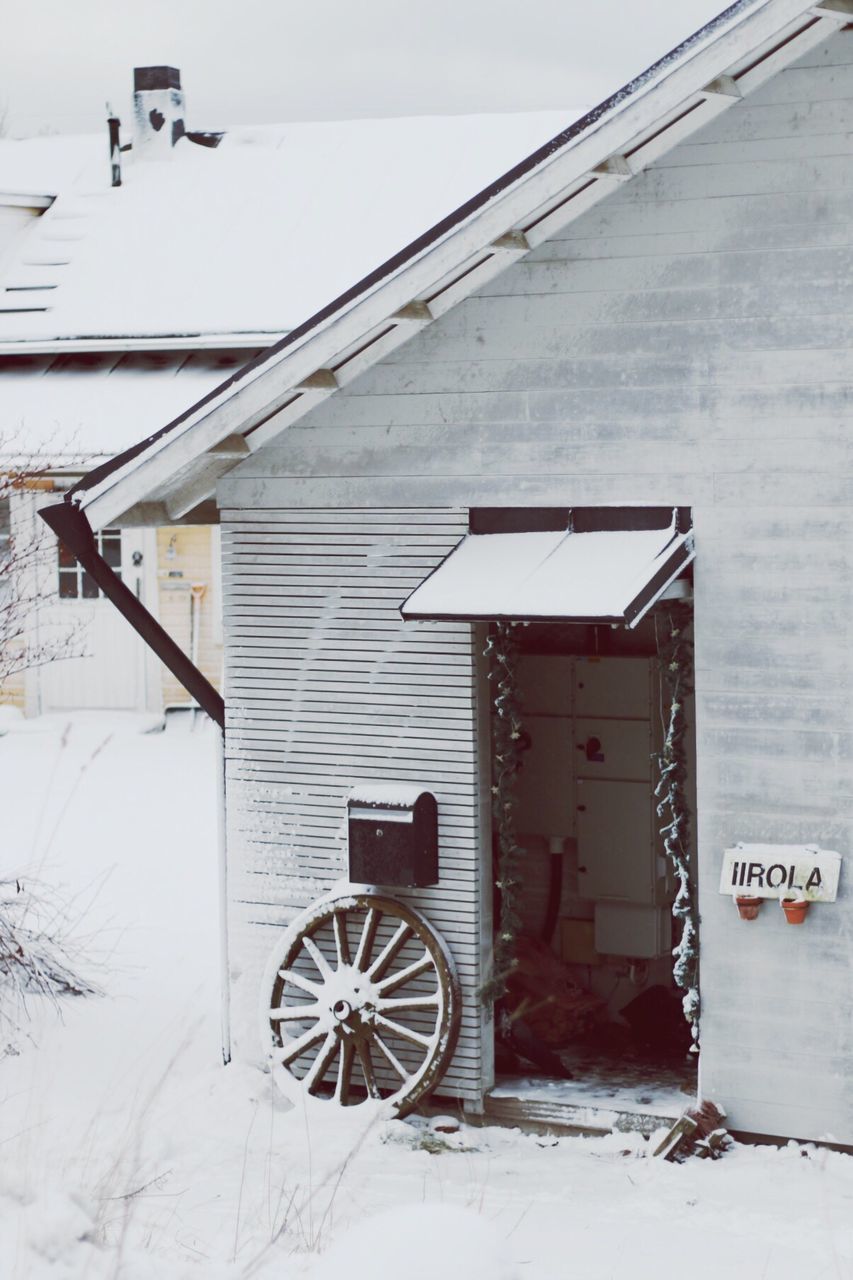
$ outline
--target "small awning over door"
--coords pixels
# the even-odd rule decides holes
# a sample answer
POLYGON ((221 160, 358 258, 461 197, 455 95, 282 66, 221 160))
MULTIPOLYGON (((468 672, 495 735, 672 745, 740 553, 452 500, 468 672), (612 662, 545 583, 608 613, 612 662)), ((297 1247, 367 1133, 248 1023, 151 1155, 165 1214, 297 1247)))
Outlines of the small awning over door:
POLYGON ((646 529, 468 534, 406 600, 400 609, 404 619, 517 620, 635 625, 694 557, 692 531, 679 531, 675 521, 668 528, 646 529))

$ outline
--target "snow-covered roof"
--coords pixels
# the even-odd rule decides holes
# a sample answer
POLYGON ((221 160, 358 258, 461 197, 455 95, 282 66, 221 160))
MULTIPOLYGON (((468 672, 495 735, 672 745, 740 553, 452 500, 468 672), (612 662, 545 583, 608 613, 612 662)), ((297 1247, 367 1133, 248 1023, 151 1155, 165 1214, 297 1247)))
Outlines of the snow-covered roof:
POLYGON ((102 159, 107 152, 105 138, 87 136, 48 136, 19 141, 0 138, 0 205, 6 197, 35 196, 54 197, 74 183, 97 156, 102 159))
POLYGON ((235 129, 214 149, 181 138, 167 162, 122 155, 122 186, 111 188, 107 136, 3 143, 0 149, 0 186, 58 195, 52 206, 21 235, 0 276, 0 352, 24 344, 54 350, 66 344, 98 350, 119 339, 190 340, 193 345, 267 345, 301 322, 482 187, 484 183, 563 129, 578 113, 569 109, 562 112, 308 123, 235 129))
POLYGON ((66 497, 84 508, 96 528, 122 519, 143 503, 156 505, 171 519, 179 519, 215 491, 216 482, 237 463, 233 458, 212 466, 209 453, 218 442, 242 433, 249 451, 264 447, 312 408, 505 269, 676 146, 845 25, 850 17, 848 0, 739 0, 648 70, 514 166, 500 174, 464 204, 447 207, 435 225, 396 254, 386 241, 382 258, 354 286, 333 298, 194 408, 85 477, 66 497))
POLYGON ((626 622, 633 627, 665 588, 693 558, 692 533, 680 533, 674 524, 669 528, 469 534, 411 594, 400 609, 404 619, 511 619, 626 622))
POLYGON ((152 423, 169 419, 200 399, 243 363, 252 352, 228 350, 217 352, 144 352, 0 357, 0 467, 22 465, 80 471, 132 444, 152 423))

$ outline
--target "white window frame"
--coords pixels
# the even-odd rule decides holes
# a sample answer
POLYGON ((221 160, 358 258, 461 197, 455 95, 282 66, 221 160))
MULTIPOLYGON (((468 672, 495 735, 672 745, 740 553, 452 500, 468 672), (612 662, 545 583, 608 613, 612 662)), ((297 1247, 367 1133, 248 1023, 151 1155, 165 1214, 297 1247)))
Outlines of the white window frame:
MULTIPOLYGON (((63 564, 64 552, 60 541, 57 548, 57 592, 60 601, 64 603, 77 603, 81 601, 89 602, 103 598, 103 592, 95 585, 95 594, 84 594, 83 588, 86 581, 91 581, 90 577, 79 562, 75 560, 73 564, 63 564), (63 593, 63 582, 74 582, 74 593, 63 593)), ((118 564, 111 565, 118 576, 122 577, 122 568, 121 559, 123 550, 121 529, 110 527, 95 533, 96 550, 109 562, 109 557, 105 554, 111 544, 118 543, 119 553, 118 564)))

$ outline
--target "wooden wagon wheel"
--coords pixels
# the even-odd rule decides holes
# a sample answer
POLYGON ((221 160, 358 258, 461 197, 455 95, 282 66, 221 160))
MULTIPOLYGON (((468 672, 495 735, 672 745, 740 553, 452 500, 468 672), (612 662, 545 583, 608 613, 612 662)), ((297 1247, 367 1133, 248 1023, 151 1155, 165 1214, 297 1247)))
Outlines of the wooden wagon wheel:
POLYGON ((347 1107, 369 1098, 385 1100, 399 1117, 406 1114, 439 1082, 455 1050, 461 1012, 461 999, 454 963, 445 944, 423 915, 411 907, 387 897, 367 893, 320 900, 291 925, 270 960, 264 983, 263 1031, 278 1086, 292 1099, 306 1093, 347 1107))
POLYGON ((272 956, 263 988, 272 998, 264 1005, 264 1033, 278 1086, 292 1099, 307 1094, 350 1107, 369 1097, 386 1101, 397 1115, 407 1114, 440 1079, 455 1049, 461 1008, 454 963, 442 940, 421 913, 393 899, 370 893, 322 900, 295 921, 272 956))

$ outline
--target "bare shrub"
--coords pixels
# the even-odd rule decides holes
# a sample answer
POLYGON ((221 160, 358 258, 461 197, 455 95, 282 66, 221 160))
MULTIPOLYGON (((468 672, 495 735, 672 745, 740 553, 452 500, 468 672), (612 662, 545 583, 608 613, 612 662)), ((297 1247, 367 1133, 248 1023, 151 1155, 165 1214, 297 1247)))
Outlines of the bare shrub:
POLYGON ((62 472, 67 451, 52 449, 25 454, 14 448, 10 441, 0 437, 0 686, 22 671, 63 658, 79 656, 83 651, 83 623, 63 623, 41 617, 42 606, 53 598, 56 588, 56 538, 37 515, 37 508, 60 498, 51 476, 62 472))
POLYGON ((100 994, 100 988, 86 976, 85 940, 76 935, 80 919, 55 890, 37 881, 10 878, 0 880, 0 1030, 11 1046, 30 1016, 29 1002, 32 998, 45 999, 57 1010, 62 997, 100 994))

